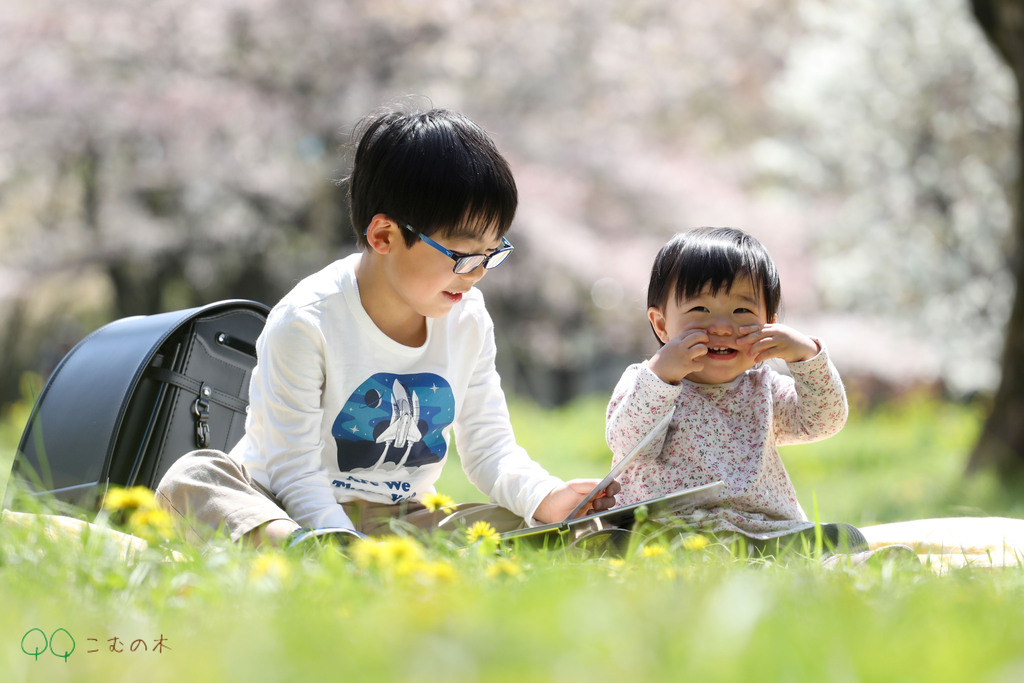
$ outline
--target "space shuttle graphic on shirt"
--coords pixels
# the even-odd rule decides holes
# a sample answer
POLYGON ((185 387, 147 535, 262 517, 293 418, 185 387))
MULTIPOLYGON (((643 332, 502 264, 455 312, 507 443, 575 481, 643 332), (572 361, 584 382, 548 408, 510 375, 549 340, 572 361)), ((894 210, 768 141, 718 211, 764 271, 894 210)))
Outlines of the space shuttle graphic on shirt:
POLYGON ((455 399, 451 386, 445 379, 434 373, 398 373, 380 372, 369 376, 354 389, 337 415, 331 431, 336 443, 338 468, 343 473, 355 473, 361 478, 370 471, 394 471, 398 469, 412 469, 440 462, 446 457, 447 445, 444 434, 454 421, 455 399))
POLYGON ((400 449, 405 448, 405 452, 398 463, 399 467, 405 464, 414 443, 423 438, 418 428, 420 410, 419 399, 415 391, 409 391, 396 379, 392 386, 391 404, 392 410, 390 425, 375 439, 376 442, 386 444, 385 448, 378 461, 378 465, 385 461, 390 448, 400 449))

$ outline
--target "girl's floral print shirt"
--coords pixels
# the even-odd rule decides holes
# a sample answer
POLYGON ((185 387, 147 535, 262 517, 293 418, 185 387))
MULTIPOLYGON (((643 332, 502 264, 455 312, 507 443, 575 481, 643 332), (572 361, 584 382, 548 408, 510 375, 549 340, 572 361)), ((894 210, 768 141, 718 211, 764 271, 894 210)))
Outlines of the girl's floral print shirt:
POLYGON ((725 483, 720 501, 687 517, 705 529, 718 532, 738 531, 751 535, 766 537, 809 525, 776 446, 818 441, 838 433, 845 423, 848 412, 846 396, 839 374, 828 358, 824 345, 817 339, 821 352, 809 361, 787 364, 792 377, 779 373, 763 362, 729 383, 716 385, 699 384, 684 379, 678 386, 664 383, 643 362, 627 368, 615 389, 607 412, 606 435, 615 465, 669 410, 675 413, 667 431, 636 458, 620 475, 621 493, 616 497, 623 506, 720 480, 725 483))

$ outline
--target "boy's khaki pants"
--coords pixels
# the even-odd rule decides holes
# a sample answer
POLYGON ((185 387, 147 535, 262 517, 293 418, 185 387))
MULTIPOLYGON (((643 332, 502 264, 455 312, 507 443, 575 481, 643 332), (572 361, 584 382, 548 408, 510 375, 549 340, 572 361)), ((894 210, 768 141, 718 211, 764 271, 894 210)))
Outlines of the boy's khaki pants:
MULTIPOLYGON (((184 524, 188 541, 195 543, 203 543, 219 532, 226 534, 237 543, 247 533, 268 522, 275 520, 290 520, 281 503, 272 493, 251 478, 245 467, 218 450, 198 450, 185 455, 173 464, 156 488, 157 501, 184 524)), ((524 519, 497 505, 477 503, 460 504, 453 509, 431 511, 420 503, 407 501, 397 504, 388 504, 357 500, 341 504, 357 531, 372 536, 391 534, 393 521, 428 530, 452 530, 480 521, 488 521, 499 533, 526 527, 524 519)))

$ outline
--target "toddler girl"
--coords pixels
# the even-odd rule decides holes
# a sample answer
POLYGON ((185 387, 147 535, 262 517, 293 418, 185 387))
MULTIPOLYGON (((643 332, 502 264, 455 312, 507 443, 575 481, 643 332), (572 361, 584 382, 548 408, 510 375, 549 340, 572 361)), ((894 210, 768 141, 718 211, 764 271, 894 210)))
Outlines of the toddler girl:
MULTIPOLYGON (((648 319, 662 347, 648 360, 628 367, 615 389, 607 411, 607 439, 616 463, 668 412, 675 412, 667 431, 621 473, 620 504, 630 504, 720 480, 725 483, 720 500, 682 517, 697 528, 719 535, 742 535, 753 549, 768 554, 802 539, 813 541, 814 526, 806 517, 776 446, 820 440, 838 433, 849 412, 842 382, 821 341, 777 322, 781 294, 778 271, 763 246, 749 234, 730 228, 701 228, 677 235, 656 255, 648 292, 648 319), (762 362, 774 358, 786 362, 791 376, 783 375, 762 362)), ((864 550, 867 546, 860 531, 848 524, 825 524, 822 529, 826 545, 847 552, 864 550)))

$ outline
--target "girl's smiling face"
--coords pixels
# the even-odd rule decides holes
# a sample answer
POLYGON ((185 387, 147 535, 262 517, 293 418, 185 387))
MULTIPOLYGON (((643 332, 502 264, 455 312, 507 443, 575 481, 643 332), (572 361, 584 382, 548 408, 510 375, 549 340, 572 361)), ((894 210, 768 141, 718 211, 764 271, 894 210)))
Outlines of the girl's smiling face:
POLYGON ((756 365, 753 359, 737 345, 741 326, 764 325, 768 323, 765 305, 750 277, 738 277, 728 289, 723 288, 713 295, 707 286, 697 295, 677 300, 674 291, 669 297, 663 311, 652 309, 651 321, 657 335, 663 342, 695 330, 704 330, 709 338, 707 354, 701 358, 704 369, 688 374, 685 379, 704 384, 719 384, 729 382, 756 365))

